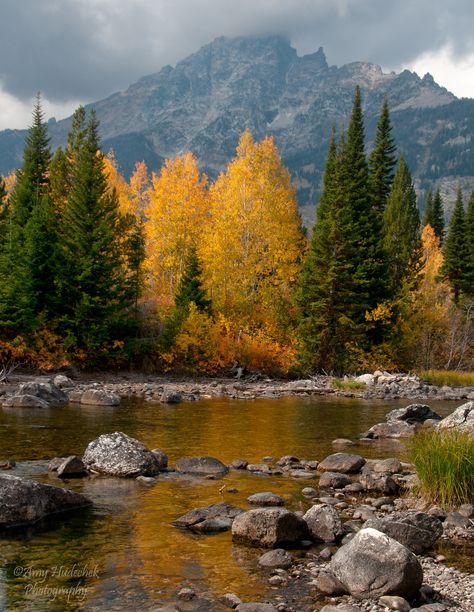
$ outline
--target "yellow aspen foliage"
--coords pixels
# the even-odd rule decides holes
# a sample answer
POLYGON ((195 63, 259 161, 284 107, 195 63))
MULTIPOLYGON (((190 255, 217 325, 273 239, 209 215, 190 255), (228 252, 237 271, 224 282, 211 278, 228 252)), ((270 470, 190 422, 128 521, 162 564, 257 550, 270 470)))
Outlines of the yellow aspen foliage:
POLYGON ((266 138, 259 143, 255 143, 248 129, 241 137, 237 150, 237 156, 229 165, 226 172, 220 175, 210 191, 210 222, 199 250, 206 286, 214 308, 228 317, 246 324, 274 324, 280 313, 288 311, 291 288, 298 275, 301 258, 306 242, 302 232, 295 194, 287 169, 283 166, 276 146, 271 138, 266 138))
POLYGON ((133 213, 129 187, 125 179, 119 172, 113 151, 111 151, 103 158, 104 164, 104 171, 107 177, 107 182, 109 190, 111 191, 115 188, 119 204, 119 209, 122 214, 133 213))
POLYGON ((12 172, 4 177, 5 188, 8 195, 9 196, 13 190, 14 187, 16 183, 17 177, 16 172, 12 172))
POLYGON ((150 199, 151 187, 151 181, 145 161, 136 162, 133 174, 131 175, 129 183, 129 195, 131 208, 131 212, 138 218, 144 219, 145 211, 148 207, 150 199))
POLYGON ((149 203, 145 211, 146 260, 145 264, 149 274, 151 289, 162 296, 164 302, 171 304, 183 271, 187 254, 191 245, 199 245, 208 214, 207 179, 205 175, 200 175, 196 159, 191 153, 187 153, 173 160, 167 160, 159 176, 153 174, 149 203))

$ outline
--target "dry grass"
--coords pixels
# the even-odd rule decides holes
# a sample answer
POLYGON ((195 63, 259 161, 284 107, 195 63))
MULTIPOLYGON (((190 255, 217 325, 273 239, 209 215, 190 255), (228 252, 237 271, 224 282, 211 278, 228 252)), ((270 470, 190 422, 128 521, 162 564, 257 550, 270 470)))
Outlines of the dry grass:
POLYGON ((425 370, 427 371, 422 371, 418 374, 421 379, 432 384, 441 386, 446 385, 455 387, 456 386, 466 387, 467 386, 474 386, 474 372, 462 371, 436 370, 425 370))

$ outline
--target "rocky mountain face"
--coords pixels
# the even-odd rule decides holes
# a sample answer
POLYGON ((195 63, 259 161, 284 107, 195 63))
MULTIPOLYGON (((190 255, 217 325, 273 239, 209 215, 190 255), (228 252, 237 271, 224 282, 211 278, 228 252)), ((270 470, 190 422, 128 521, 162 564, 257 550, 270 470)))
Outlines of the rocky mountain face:
MULTIPOLYGON (((430 184, 437 183, 451 201, 451 192, 459 180, 466 191, 474 187, 474 151, 471 147, 471 138, 474 131, 474 99, 459 100, 450 92, 436 84, 429 74, 422 78, 407 70, 399 74, 385 73, 374 63, 356 62, 339 67, 329 66, 322 48, 315 53, 299 57, 286 38, 277 35, 261 37, 219 38, 173 67, 167 66, 157 73, 142 78, 127 89, 91 105, 97 112, 100 120, 103 149, 113 148, 122 171, 129 174, 137 160, 145 160, 150 168, 157 170, 166 158, 191 150, 198 158, 202 169, 213 179, 234 155, 239 136, 248 127, 258 140, 268 134, 274 137, 297 186, 300 205, 307 210, 317 203, 331 126, 340 128, 347 124, 355 86, 359 84, 362 90, 369 150, 384 96, 388 95, 397 146, 406 156, 421 195, 430 184)), ((7 171, 20 164, 25 131, 6 131, 0 133, 0 171, 7 171)), ((49 124, 53 147, 64 143, 70 119, 49 124)))

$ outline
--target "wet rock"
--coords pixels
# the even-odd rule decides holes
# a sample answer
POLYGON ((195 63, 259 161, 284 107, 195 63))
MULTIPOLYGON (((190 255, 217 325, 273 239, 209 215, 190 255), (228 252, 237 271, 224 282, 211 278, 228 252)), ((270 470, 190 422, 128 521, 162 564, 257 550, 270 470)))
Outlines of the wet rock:
POLYGON ((347 592, 345 588, 339 580, 331 572, 325 571, 321 571, 314 579, 312 583, 317 590, 322 593, 329 596, 336 596, 345 594, 347 592))
POLYGON ((55 472, 57 472, 58 467, 64 462, 66 458, 64 457, 53 457, 55 458, 51 459, 48 465, 48 471, 55 472))
POLYGON ((176 391, 166 391, 161 395, 160 400, 161 403, 172 404, 177 404, 182 402, 183 398, 182 394, 176 391))
POLYGON ((343 438, 340 438, 333 440, 331 444, 334 446, 345 447, 347 447, 354 446, 354 442, 352 440, 343 438))
POLYGON ((470 401, 457 408, 455 411, 445 418, 440 421, 437 425, 438 429, 456 429, 462 431, 467 431, 474 435, 474 401, 470 401))
POLYGON ((379 598, 378 605, 384 606, 390 610, 402 612, 410 612, 411 606, 403 597, 388 595, 386 595, 379 598))
POLYGON ((248 511, 238 515, 234 520, 232 527, 232 536, 234 541, 264 547, 273 547, 296 543, 303 539, 307 536, 307 526, 304 520, 295 514, 282 508, 260 508, 248 511))
POLYGON ((278 568, 287 569, 292 565, 293 561, 293 556, 287 551, 281 548, 277 548, 272 550, 265 553, 259 558, 258 562, 260 566, 267 568, 278 568))
POLYGON ((9 459, 5 459, 7 460, 0 460, 0 470, 9 470, 15 467, 17 465, 16 464, 15 460, 9 459))
POLYGON ((23 395, 15 395, 11 396, 6 399, 2 403, 4 407, 21 408, 49 408, 50 404, 45 400, 33 395, 25 394, 23 395))
POLYGON ((187 473, 199 475, 210 475, 221 476, 229 472, 229 468, 216 458, 209 456, 203 456, 199 457, 187 457, 177 460, 175 467, 176 471, 183 473, 187 473))
POLYGON ((141 476, 137 476, 136 480, 141 483, 148 486, 152 486, 158 482, 157 478, 153 477, 141 476))
POLYGON ((337 512, 332 505, 318 504, 310 508, 306 513, 303 518, 307 524, 310 536, 316 541, 322 541, 327 543, 337 541, 343 534, 343 529, 341 520, 337 512))
POLYGON ((319 484, 320 488, 331 488, 338 489, 343 488, 351 484, 352 482, 351 478, 345 474, 334 472, 323 472, 320 477, 319 484))
POLYGON ((0 475, 0 528, 14 527, 32 524, 51 514, 92 506, 92 502, 84 496, 78 493, 65 489, 19 478, 11 475, 0 475))
POLYGON ((57 473, 58 477, 63 478, 80 478, 88 475, 88 472, 82 460, 78 457, 73 455, 66 458, 57 468, 57 473))
POLYGON ((242 603, 241 599, 235 594, 233 593, 225 593, 221 599, 222 603, 226 606, 232 609, 237 608, 238 605, 242 603))
POLYGON ((235 517, 244 512, 242 509, 227 503, 221 503, 194 509, 172 522, 174 526, 182 528, 187 528, 194 532, 206 534, 216 533, 229 530, 235 517))
POLYGON ((91 388, 83 392, 81 396, 80 403, 84 405, 107 406, 116 406, 120 404, 120 396, 114 393, 108 391, 104 389, 99 389, 91 388))
POLYGON ((151 451, 155 456, 160 470, 165 470, 168 466, 168 456, 160 449, 152 449, 151 451))
POLYGON ((267 464, 263 463, 261 464, 248 464, 246 468, 248 472, 257 473, 270 473, 270 468, 267 464))
POLYGON ((293 478, 302 479, 312 479, 316 478, 316 475, 312 472, 308 470, 300 469, 294 469, 289 471, 289 476, 293 478))
POLYGON ((386 416, 387 422, 402 421, 412 424, 422 423, 428 419, 440 421, 442 418, 427 405, 419 404, 412 404, 403 408, 392 410, 386 416))
POLYGON ((162 468, 158 457, 143 444, 139 441, 121 432, 101 435, 89 444, 83 456, 83 462, 87 469, 96 472, 121 477, 153 476, 160 472, 162 468))
POLYGON ((282 457, 277 461, 277 465, 281 467, 287 466, 288 465, 299 464, 300 462, 299 458, 298 458, 294 456, 288 455, 282 457))
POLYGON ((384 595, 397 595, 410 598, 416 594, 422 583, 423 573, 420 563, 414 554, 403 545, 377 530, 368 528, 360 530, 351 541, 340 548, 331 559, 330 566, 331 570, 350 594, 357 598, 364 598, 377 597, 384 595))
POLYGON ((252 495, 247 498, 247 501, 249 504, 263 507, 268 506, 283 506, 285 502, 283 498, 280 496, 270 492, 261 492, 252 495))
POLYGON ((391 476, 385 475, 375 474, 371 472, 361 473, 359 480, 365 491, 382 493, 386 495, 395 495, 399 490, 399 486, 391 476))
POLYGON ((443 532, 443 526, 440 520, 434 516, 421 512, 400 512, 383 519, 376 518, 368 520, 364 527, 370 527, 382 532, 401 543, 417 555, 432 547, 441 536, 443 532))
POLYGON ((365 463, 365 459, 359 455, 344 453, 334 453, 325 458, 318 466, 318 470, 324 472, 324 471, 345 473, 357 473, 365 463))
POLYGON ((232 461, 231 466, 234 469, 238 470, 242 470, 246 469, 248 465, 248 461, 240 459, 236 459, 232 461))
POLYGON ((236 608, 237 612, 277 612, 277 608, 275 608, 272 604, 253 602, 249 602, 247 603, 243 603, 239 604, 236 608))

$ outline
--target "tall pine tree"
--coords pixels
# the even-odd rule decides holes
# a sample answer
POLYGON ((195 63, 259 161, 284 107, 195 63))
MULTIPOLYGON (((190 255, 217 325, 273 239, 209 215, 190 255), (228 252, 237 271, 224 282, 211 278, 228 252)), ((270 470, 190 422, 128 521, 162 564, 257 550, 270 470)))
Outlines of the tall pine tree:
POLYGON ((118 207, 118 201, 115 191, 109 192, 105 175, 103 157, 99 150, 98 123, 95 114, 91 113, 84 140, 79 149, 75 166, 70 194, 65 208, 63 220, 64 254, 66 273, 62 280, 64 307, 63 325, 68 344, 90 359, 95 357, 112 341, 121 335, 120 328, 129 318, 127 310, 134 303, 135 293, 127 275, 127 254, 124 250, 127 243, 121 234, 124 226, 118 207))
POLYGON ((370 192, 372 200, 372 207, 382 215, 385 208, 393 180, 395 167, 397 162, 396 157, 396 147, 392 135, 392 128, 390 117, 387 97, 385 97, 380 117, 377 126, 373 150, 369 158, 369 178, 370 192))
POLYGON ((444 260, 440 273, 443 278, 448 280, 453 290, 455 303, 458 303, 461 294, 464 293, 468 295, 473 293, 472 282, 471 251, 468 241, 467 225, 464 210, 462 192, 459 186, 456 200, 443 250, 444 260))
POLYGON ((440 243, 442 244, 444 236, 444 209, 439 188, 438 188, 434 196, 430 189, 427 196, 423 220, 423 226, 430 225, 433 229, 437 237, 440 239, 440 243))
POLYGON ((403 155, 399 161, 384 215, 384 243, 389 265, 389 276, 392 295, 398 296, 406 280, 414 281, 418 274, 421 262, 420 222, 416 196, 410 172, 403 155))

